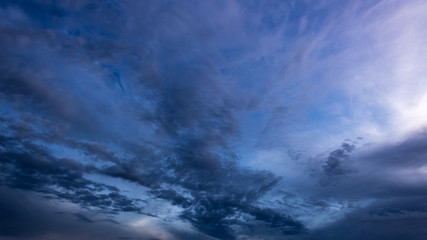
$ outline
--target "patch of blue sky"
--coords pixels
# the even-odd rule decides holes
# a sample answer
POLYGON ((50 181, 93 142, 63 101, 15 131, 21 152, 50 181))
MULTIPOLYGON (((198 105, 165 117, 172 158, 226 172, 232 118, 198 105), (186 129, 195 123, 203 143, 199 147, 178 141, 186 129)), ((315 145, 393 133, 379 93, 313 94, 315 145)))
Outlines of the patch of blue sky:
POLYGON ((130 198, 139 199, 143 201, 150 200, 148 199, 152 198, 148 192, 150 189, 139 184, 121 179, 104 175, 93 173, 85 173, 84 175, 86 179, 96 182, 102 183, 107 185, 116 187, 120 190, 120 194, 122 194, 130 198))
POLYGON ((91 158, 85 154, 80 150, 73 148, 68 147, 63 144, 57 143, 53 143, 39 142, 38 144, 49 151, 52 155, 58 159, 71 159, 84 165, 89 164, 87 163, 94 164, 95 166, 96 163, 93 158, 91 158))

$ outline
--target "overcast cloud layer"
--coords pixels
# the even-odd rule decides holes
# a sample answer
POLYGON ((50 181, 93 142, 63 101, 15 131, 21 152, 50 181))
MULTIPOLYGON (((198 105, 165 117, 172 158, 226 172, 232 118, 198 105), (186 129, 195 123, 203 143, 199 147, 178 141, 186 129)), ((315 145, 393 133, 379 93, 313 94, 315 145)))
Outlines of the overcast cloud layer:
POLYGON ((424 239, 427 234, 427 61, 427 2, 420 0, 358 1, 325 0, 277 1, 15 1, 0 1, 0 239, 155 239, 170 240, 193 239, 291 239, 295 240, 324 239, 424 239))

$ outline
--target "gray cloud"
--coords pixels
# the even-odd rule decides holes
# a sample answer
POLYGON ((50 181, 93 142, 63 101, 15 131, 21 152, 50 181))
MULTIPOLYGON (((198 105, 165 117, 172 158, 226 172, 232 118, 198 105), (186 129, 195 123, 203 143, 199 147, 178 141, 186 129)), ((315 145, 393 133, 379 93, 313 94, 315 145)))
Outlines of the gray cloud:
MULTIPOLYGON (((38 2, 17 2, 8 4, 19 10, 24 17, 20 23, 23 27, 16 28, 11 25, 2 25, 3 47, 12 58, 4 59, 1 94, 3 103, 16 102, 16 108, 5 108, 12 117, 5 122, 5 128, 10 134, 2 140, 2 164, 10 170, 3 174, 2 182, 9 187, 31 190, 73 202, 88 208, 97 208, 109 213, 134 212, 156 216, 143 210, 143 202, 125 196, 118 188, 88 180, 85 174, 97 174, 129 181, 150 189, 150 194, 183 209, 180 218, 190 223, 199 231, 215 237, 231 239, 236 238, 232 225, 246 225, 246 219, 261 222, 283 234, 297 234, 304 231, 304 226, 287 214, 259 205, 257 201, 280 180, 270 173, 244 169, 237 165, 238 156, 229 146, 240 138, 239 120, 236 115, 247 107, 232 81, 224 87, 220 67, 228 64, 222 52, 232 51, 229 46, 253 46, 251 34, 242 28, 241 22, 253 21, 242 15, 242 5, 233 2, 181 5, 161 3, 144 5, 130 2, 117 3, 112 1, 105 4, 88 2, 79 4, 38 2), (56 158, 47 147, 53 144, 84 154, 75 159, 56 158), (199 8, 200 15, 215 10, 216 20, 187 14, 189 6, 199 8), (72 79, 66 76, 70 71, 61 66, 66 63, 85 68, 75 72, 72 79), (118 99, 105 104, 97 102, 109 97, 118 99), (35 60, 46 56, 51 56, 35 64, 35 60), (44 48, 44 52, 37 51, 37 46, 44 48), (12 45, 21 40, 19 48, 12 45), (14 116, 15 111, 27 113, 14 116), (178 193, 175 188, 183 189, 184 193, 178 193)), ((89 218, 78 215, 78 220, 90 223, 89 218)), ((16 25, 17 20, 10 17, 9 21, 16 25)))
POLYGON ((77 238, 82 239, 119 239, 123 237, 128 237, 132 239, 151 239, 155 237, 148 234, 142 234, 119 224, 96 217, 91 219, 87 215, 88 213, 77 212, 73 213, 68 209, 61 207, 59 202, 44 199, 36 194, 8 188, 1 187, 2 197, 0 201, 0 239, 73 239, 77 238))
POLYGON ((304 72, 323 55, 334 54, 333 43, 322 42, 324 34, 337 31, 319 26, 333 18, 324 12, 330 3, 317 4, 305 2, 276 3, 229 1, 186 2, 82 1, 5 1, 0 4, 0 98, 0 180, 6 197, 2 203, 2 223, 11 223, 10 227, 0 229, 0 233, 11 238, 44 238, 51 229, 46 224, 53 222, 44 205, 37 202, 34 206, 46 221, 38 229, 31 226, 38 222, 28 209, 20 209, 15 203, 17 188, 27 196, 39 194, 52 200, 68 202, 85 209, 84 213, 64 214, 64 220, 58 222, 58 234, 65 238, 91 238, 90 225, 101 231, 109 227, 123 234, 113 236, 119 239, 138 239, 138 233, 121 225, 117 218, 96 218, 89 213, 116 214, 131 213, 160 220, 163 230, 180 239, 198 238, 243 239, 248 236, 263 238, 301 238, 326 239, 344 235, 343 239, 353 239, 343 230, 352 224, 354 236, 365 237, 363 233, 378 226, 378 232, 371 236, 391 239, 405 236, 416 240, 423 232, 418 226, 425 221, 424 206, 416 203, 424 200, 423 177, 426 141, 424 133, 415 135, 400 143, 375 148, 359 147, 347 142, 326 154, 316 163, 304 162, 307 156, 292 147, 299 144, 312 149, 317 140, 300 135, 301 144, 291 134, 305 128, 306 120, 330 121, 325 112, 309 112, 310 106, 338 101, 338 97, 320 91, 324 83, 320 75, 318 85, 298 79, 307 76, 317 78, 316 70, 304 72), (295 155, 295 165, 302 171, 279 177, 267 171, 245 168, 244 164, 257 150, 283 149, 295 155), (311 210, 320 215, 336 207, 345 212, 343 220, 309 233, 303 219, 311 210), (196 234, 175 229, 166 217, 150 208, 150 204, 164 201, 177 211, 173 219, 190 225, 196 234), (408 226, 409 234, 382 227, 384 223, 397 226, 400 222, 408 226), (138 195, 120 189, 125 184, 133 184, 138 195), (77 226, 78 233, 71 233, 66 226, 77 226), (419 176, 420 181, 409 181, 407 175, 419 176), (26 231, 18 231, 21 224, 30 225, 26 231))

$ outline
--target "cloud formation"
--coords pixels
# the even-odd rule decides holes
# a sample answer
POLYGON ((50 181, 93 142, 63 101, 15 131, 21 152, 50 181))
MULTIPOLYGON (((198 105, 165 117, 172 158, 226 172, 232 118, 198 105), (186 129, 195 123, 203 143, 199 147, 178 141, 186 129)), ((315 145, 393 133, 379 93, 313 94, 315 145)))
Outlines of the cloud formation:
POLYGON ((427 38, 424 28, 426 3, 415 1, 366 2, 316 1, 212 1, 154 2, 120 1, 3 1, 0 5, 0 185, 3 197, 0 202, 0 239, 195 239, 361 239, 422 239, 425 220, 424 192, 426 143, 424 106, 426 93, 423 40, 427 38))

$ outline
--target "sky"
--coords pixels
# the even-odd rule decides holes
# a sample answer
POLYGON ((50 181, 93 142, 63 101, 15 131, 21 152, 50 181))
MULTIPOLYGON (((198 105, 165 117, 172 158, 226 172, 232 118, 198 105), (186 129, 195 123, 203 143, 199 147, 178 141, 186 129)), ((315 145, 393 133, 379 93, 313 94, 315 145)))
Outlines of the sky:
POLYGON ((168 1, 128 0, 84 1, 0 0, 0 240, 133 239, 156 240, 259 240, 263 239, 314 240, 398 239, 421 240, 427 236, 427 31, 427 2, 422 0, 300 0, 262 1, 244 0, 168 1))

